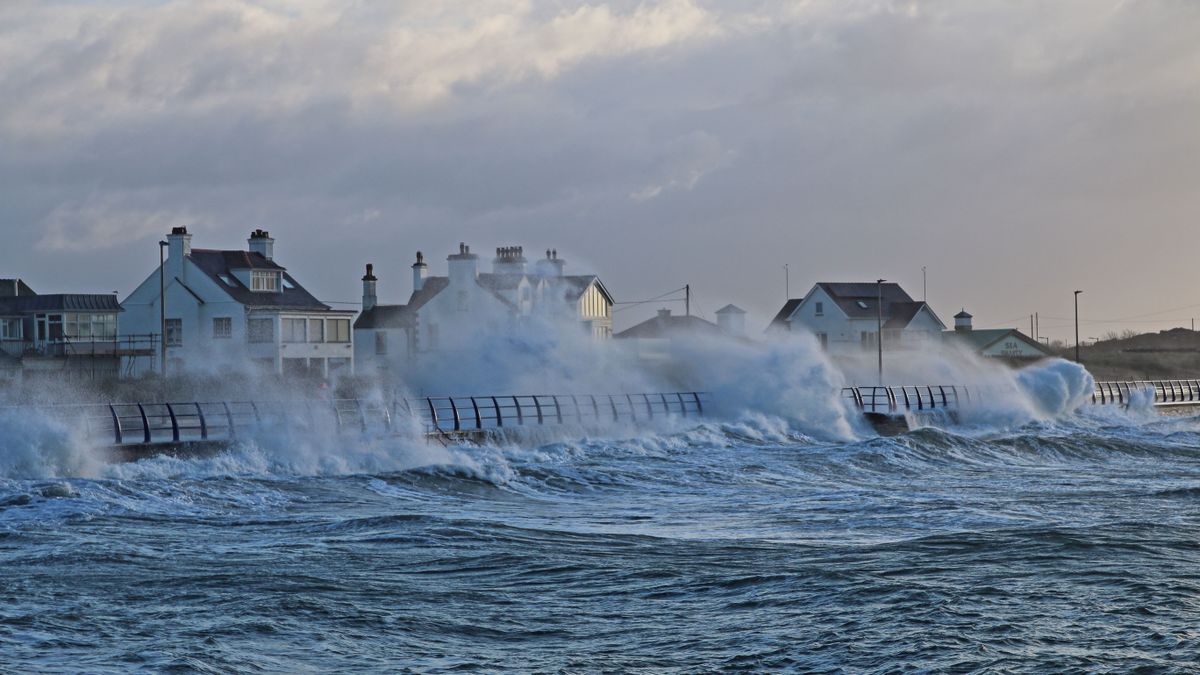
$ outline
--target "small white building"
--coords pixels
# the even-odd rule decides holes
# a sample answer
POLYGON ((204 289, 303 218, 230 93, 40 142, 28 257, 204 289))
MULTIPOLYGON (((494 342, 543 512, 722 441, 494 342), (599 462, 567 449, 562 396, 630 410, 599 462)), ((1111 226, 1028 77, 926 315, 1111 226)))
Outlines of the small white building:
POLYGON ((731 304, 716 312, 718 320, 716 324, 694 315, 674 315, 670 309, 658 309, 656 316, 617 333, 614 337, 630 345, 640 360, 651 362, 669 360, 678 350, 678 343, 699 339, 721 339, 748 342, 744 333, 744 321, 745 311, 731 304))
POLYGON ((423 254, 419 251, 412 266, 412 292, 406 305, 379 305, 374 265, 367 265, 363 279, 363 310, 354 324, 357 363, 360 374, 395 375, 425 354, 466 348, 483 331, 500 331, 537 316, 576 327, 597 339, 611 338, 613 298, 596 275, 565 275, 565 262, 553 249, 530 267, 520 247, 497 248, 490 272, 479 271, 479 256, 460 243, 458 252, 447 256, 447 276, 430 276, 423 254))
POLYGON ((876 350, 879 336, 880 302, 882 297, 883 348, 892 349, 939 344, 946 326, 925 302, 915 301, 896 283, 835 283, 823 282, 817 284, 802 298, 789 300, 768 326, 768 331, 810 331, 817 337, 823 347, 832 353, 844 353, 862 350, 876 350))
MULTIPOLYGON (((311 295, 273 257, 273 240, 266 231, 254 230, 248 241, 248 250, 193 249, 187 228, 175 227, 167 238, 168 253, 163 267, 165 283, 167 373, 200 372, 228 369, 244 372, 256 366, 264 372, 321 377, 352 372, 354 355, 351 321, 355 312, 334 310, 311 295)), ((160 271, 156 267, 122 303, 121 334, 160 334, 160 271)), ((131 369, 134 376, 159 367, 159 346, 152 364, 144 359, 131 369)))
POLYGON ((972 315, 964 310, 954 316, 955 326, 954 331, 946 331, 943 336, 947 344, 958 344, 982 356, 1017 362, 1023 362, 1045 358, 1053 356, 1049 349, 1016 329, 991 329, 975 330, 972 326, 972 315))

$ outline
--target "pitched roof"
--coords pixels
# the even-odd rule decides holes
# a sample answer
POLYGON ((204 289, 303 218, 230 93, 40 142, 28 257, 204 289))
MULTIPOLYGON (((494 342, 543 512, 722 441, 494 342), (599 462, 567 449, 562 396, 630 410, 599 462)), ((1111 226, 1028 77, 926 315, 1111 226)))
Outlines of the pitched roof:
POLYGON ((1012 337, 1036 349, 1046 355, 1050 355, 1049 350, 1043 345, 1015 329, 1010 328, 1006 329, 961 330, 945 331, 942 336, 947 340, 954 340, 963 342, 976 351, 984 351, 999 342, 1012 337))
POLYGON ((406 306, 412 311, 418 310, 449 285, 449 281, 448 277, 440 277, 435 276, 427 277, 424 281, 421 290, 415 291, 410 297, 409 301, 406 306))
POLYGON ((885 315, 890 312, 890 317, 884 323, 884 329, 903 329, 909 325, 922 308, 926 308, 937 322, 945 329, 945 325, 925 302, 915 301, 908 303, 897 302, 885 308, 885 315))
POLYGON ((596 275, 566 275, 561 277, 547 277, 546 281, 550 287, 563 289, 565 300, 574 301, 579 299, 587 290, 594 281, 600 293, 612 304, 613 298, 596 275))
POLYGON ((690 333, 721 335, 726 335, 717 325, 696 316, 659 315, 629 328, 613 336, 618 339, 637 338, 658 338, 665 337, 671 334, 690 333))
POLYGON ((872 282, 838 283, 823 282, 818 284, 849 318, 869 318, 877 316, 880 296, 882 296, 884 317, 890 316, 893 312, 890 308, 894 304, 905 304, 915 302, 897 283, 887 282, 880 284, 872 282))
POLYGON ((37 295, 22 279, 0 279, 0 297, 37 295))
POLYGON ((746 314, 746 312, 740 308, 732 304, 728 304, 715 312, 715 313, 719 315, 728 313, 737 314, 746 314))
POLYGON ((479 285, 490 290, 511 290, 516 289, 524 278, 524 275, 512 274, 481 273, 477 275, 476 280, 479 285))
POLYGON ((362 329, 402 328, 414 325, 415 319, 415 313, 411 311, 407 305, 378 305, 368 310, 364 310, 356 319, 353 326, 355 330, 362 329))
POLYGON ((290 276, 283 267, 256 252, 192 249, 188 258, 234 300, 246 306, 329 311, 331 307, 319 301, 290 276), (273 270, 281 272, 286 282, 280 292, 254 292, 241 283, 231 272, 238 269, 273 270))
POLYGON ((775 327, 785 327, 788 319, 795 311, 798 306, 803 302, 803 298, 788 299, 783 307, 772 320, 768 326, 768 329, 775 327))

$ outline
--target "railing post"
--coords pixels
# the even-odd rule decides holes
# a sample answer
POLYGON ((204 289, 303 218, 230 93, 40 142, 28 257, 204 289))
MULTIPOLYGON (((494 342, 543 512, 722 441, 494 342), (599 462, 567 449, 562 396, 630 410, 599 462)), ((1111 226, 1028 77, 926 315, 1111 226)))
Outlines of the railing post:
POLYGON ((227 401, 222 401, 223 407, 227 421, 228 429, 228 435, 230 439, 236 438, 236 429, 234 419, 229 405, 227 401))
POLYGON ((512 396, 513 403, 516 409, 517 413, 517 418, 519 427, 524 425, 524 420, 523 411, 517 396, 512 396))
POLYGON ((626 394, 627 403, 628 403, 632 421, 636 422, 637 420, 635 409, 632 399, 632 394, 626 394))
POLYGON ((475 397, 471 397, 470 400, 473 408, 475 421, 475 429, 482 429, 482 421, 480 412, 478 404, 475 397))
POLYGON ((491 398, 496 416, 497 426, 501 428, 503 427, 503 422, 501 410, 496 397, 492 396, 491 398))
POLYGON ((123 441, 122 436, 122 428, 120 418, 115 409, 115 406, 110 404, 108 407, 112 418, 115 442, 116 445, 121 445, 123 441))
POLYGON ((675 395, 678 401, 680 407, 680 411, 683 417, 687 417, 686 405, 685 405, 682 392, 677 392, 675 395))
POLYGON ((576 413, 577 423, 579 424, 583 424, 581 408, 578 401, 576 395, 572 394, 571 397, 576 413))
POLYGON ((368 431, 368 423, 365 409, 360 398, 354 398, 355 404, 360 417, 362 431, 365 433, 368 431))
POLYGON ((590 397, 593 409, 594 415, 594 421, 599 424, 599 415, 598 404, 595 395, 591 393, 590 397))
POLYGON ((538 395, 533 395, 537 420, 538 425, 543 425, 544 422, 542 409, 538 395))
POLYGON ((172 430, 172 438, 174 442, 180 442, 180 432, 178 422, 172 406, 170 403, 164 403, 166 408, 171 422, 172 430))
POLYGON ((614 423, 619 421, 619 416, 618 411, 616 407, 615 402, 613 395, 609 394, 608 397, 613 417, 614 423))
POLYGON ((703 416, 703 409, 701 401, 698 392, 692 392, 692 395, 697 407, 698 415, 703 416))
POLYGON ((195 401, 195 404, 200 425, 201 437, 202 440, 208 440, 208 432, 207 423, 200 403, 195 401))
POLYGON ((461 431, 461 419, 459 411, 453 397, 448 397, 448 398, 452 411, 454 423, 454 431, 461 431))
POLYGON ((558 424, 563 424, 563 420, 560 403, 557 395, 552 395, 552 399, 555 407, 556 415, 558 424))
POLYGON ((144 442, 148 444, 151 442, 151 433, 147 416, 143 404, 139 403, 137 405, 143 427, 144 437, 144 442))
POLYGON ((431 417, 432 431, 441 431, 437 415, 436 409, 431 398, 426 396, 426 400, 431 417))

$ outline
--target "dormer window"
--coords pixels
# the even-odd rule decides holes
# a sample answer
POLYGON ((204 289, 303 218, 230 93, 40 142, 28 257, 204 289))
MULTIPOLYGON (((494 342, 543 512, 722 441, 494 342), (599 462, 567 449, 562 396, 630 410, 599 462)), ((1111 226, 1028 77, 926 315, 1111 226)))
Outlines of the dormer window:
POLYGON ((255 292, 278 292, 279 288, 279 276, 277 272, 259 271, 252 271, 251 278, 252 283, 251 290, 255 292))
POLYGON ((236 283, 233 277, 227 274, 218 274, 219 278, 228 286, 232 287, 236 287, 236 283))

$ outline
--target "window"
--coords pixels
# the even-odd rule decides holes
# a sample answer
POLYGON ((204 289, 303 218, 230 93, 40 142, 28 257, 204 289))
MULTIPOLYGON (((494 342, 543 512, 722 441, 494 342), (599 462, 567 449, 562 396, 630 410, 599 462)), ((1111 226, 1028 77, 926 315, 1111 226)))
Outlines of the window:
POLYGON ((860 300, 856 302, 856 303, 859 308, 864 310, 869 309, 867 302, 860 300))
POLYGON ((7 318, 5 319, 0 319, 0 339, 9 340, 22 340, 22 323, 20 318, 7 318))
POLYGON ((275 272, 257 271, 252 271, 251 276, 252 285, 251 290, 257 292, 275 292, 279 290, 278 279, 279 275, 275 272))
POLYGON ((328 333, 327 338, 327 342, 346 343, 350 342, 350 319, 329 319, 327 322, 328 333))
POLYGON ((116 314, 97 314, 69 313, 64 316, 63 332, 68 339, 86 340, 93 339, 113 339, 116 335, 116 314))
POLYGON ((824 316, 823 306, 823 302, 815 302, 814 315, 817 316, 824 316))
POLYGON ((231 317, 214 317, 212 330, 213 338, 219 338, 226 339, 231 337, 232 333, 232 321, 231 317))
POLYGON ((233 277, 227 274, 220 274, 218 275, 222 282, 231 287, 236 287, 237 285, 233 277))
POLYGON ((385 331, 375 331, 375 355, 387 355, 387 336, 385 331))
POLYGON ((828 334, 824 332, 817 332, 816 336, 818 339, 819 343, 822 348, 828 348, 828 334))
POLYGON ((165 334, 167 346, 181 346, 183 341, 182 328, 182 319, 166 319, 165 324, 165 334))
POLYGON ((306 331, 307 320, 302 318, 282 318, 281 338, 283 342, 290 343, 307 342, 306 331))
POLYGON ((48 315, 49 340, 57 342, 62 340, 64 336, 63 327, 63 319, 62 315, 48 315))
POLYGON ((308 342, 320 343, 325 341, 325 334, 324 325, 325 323, 323 319, 308 319, 308 342))
POLYGON ((282 277, 282 284, 283 288, 287 290, 292 290, 296 288, 295 284, 291 280, 286 277, 282 277))
POLYGON ((274 320, 270 318, 252 318, 247 320, 247 340, 251 343, 270 343, 274 341, 274 320))

